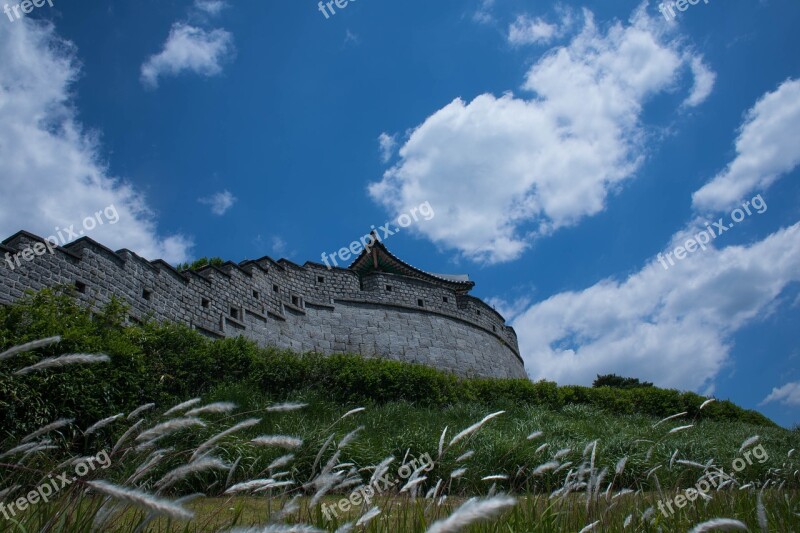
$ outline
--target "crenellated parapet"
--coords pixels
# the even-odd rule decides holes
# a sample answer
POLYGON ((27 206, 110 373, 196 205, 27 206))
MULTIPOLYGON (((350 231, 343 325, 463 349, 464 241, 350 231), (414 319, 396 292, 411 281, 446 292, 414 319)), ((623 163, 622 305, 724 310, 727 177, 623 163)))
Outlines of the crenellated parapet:
POLYGON ((493 308, 467 293, 475 284, 466 277, 426 273, 396 258, 379 242, 361 254, 349 268, 330 268, 310 261, 301 266, 285 259, 276 261, 268 257, 180 272, 162 260, 149 261, 126 249, 114 251, 86 237, 61 247, 53 247, 29 260, 7 262, 6 258, 48 244, 41 237, 22 231, 2 242, 0 249, 0 304, 8 304, 23 296, 24 291, 63 285, 74 286, 83 304, 101 307, 115 296, 130 305, 130 320, 141 321, 148 318, 185 324, 209 337, 247 336, 261 345, 324 353, 348 352, 426 364, 463 376, 525 378, 515 332, 493 308))

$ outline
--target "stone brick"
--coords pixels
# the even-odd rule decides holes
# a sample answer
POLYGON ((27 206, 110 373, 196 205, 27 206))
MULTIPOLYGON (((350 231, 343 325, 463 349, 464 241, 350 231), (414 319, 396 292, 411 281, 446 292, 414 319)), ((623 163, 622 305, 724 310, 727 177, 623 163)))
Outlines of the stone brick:
MULTIPOLYGON (((0 265, 0 304, 8 304, 22 297, 24 290, 85 283, 85 294, 78 295, 82 303, 103 306, 114 296, 128 303, 132 318, 152 315, 155 320, 184 323, 208 336, 244 336, 264 345, 323 353, 346 352, 426 364, 463 376, 526 378, 513 328, 506 326, 503 317, 482 301, 465 293, 457 293, 447 286, 407 276, 383 272, 366 273, 361 280, 353 270, 337 268, 331 270, 310 261, 302 266, 283 260, 263 259, 179 273, 158 262, 149 262, 127 251, 112 252, 86 237, 12 270, 4 261, 0 265), (305 300, 313 303, 303 309, 305 300), (247 312, 254 309, 261 317, 247 312)), ((3 242, 0 251, 14 253, 42 239, 22 231, 3 242)))

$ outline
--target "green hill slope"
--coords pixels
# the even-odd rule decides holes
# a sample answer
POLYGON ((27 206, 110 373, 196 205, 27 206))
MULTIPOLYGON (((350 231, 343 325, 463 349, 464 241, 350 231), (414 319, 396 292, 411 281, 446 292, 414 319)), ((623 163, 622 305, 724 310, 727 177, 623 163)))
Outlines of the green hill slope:
POLYGON ((366 359, 351 355, 324 356, 260 348, 244 338, 212 341, 185 327, 166 324, 124 325, 125 307, 114 303, 96 315, 82 308, 68 295, 45 291, 0 310, 0 348, 56 335, 62 338, 59 345, 45 349, 40 355, 62 353, 103 353, 111 356, 112 365, 19 380, 10 374, 19 366, 38 359, 39 355, 27 355, 0 365, 0 424, 7 434, 15 435, 35 429, 40 423, 60 417, 76 418, 79 423, 90 423, 111 411, 126 411, 151 401, 165 406, 210 391, 221 384, 236 383, 279 399, 310 390, 342 405, 406 401, 418 406, 453 406, 465 403, 528 405, 559 409, 572 405, 587 405, 612 414, 638 414, 661 418, 686 411, 688 419, 736 421, 773 428, 775 424, 758 412, 745 410, 727 401, 717 401, 700 410, 706 398, 695 394, 651 387, 628 389, 558 386, 554 383, 517 380, 460 379, 428 367, 380 359, 366 359))
POLYGON ((109 466, 89 471, 52 501, 34 506, 14 518, 27 530, 85 531, 92 527, 121 532, 137 531, 167 507, 177 518, 195 516, 188 522, 159 519, 154 525, 158 531, 229 531, 232 526, 272 523, 270 531, 350 531, 340 525, 369 515, 372 503, 380 505, 382 515, 358 531, 422 531, 451 514, 476 515, 476 505, 490 522, 469 531, 578 531, 591 524, 611 532, 633 525, 637 531, 677 531, 719 516, 741 520, 755 530, 763 520, 778 530, 791 530, 800 517, 799 480, 794 450, 800 447, 800 432, 782 429, 761 415, 725 401, 712 401, 694 394, 656 388, 560 387, 548 382, 459 379, 427 367, 347 355, 325 357, 261 348, 241 338, 211 341, 184 327, 157 324, 125 325, 125 308, 115 303, 95 314, 83 309, 68 295, 44 291, 0 311, 0 503, 11 493, 15 498, 96 453, 109 466), (415 479, 415 489, 399 490, 407 482, 399 478, 368 503, 346 504, 390 456, 398 476, 416 458, 428 457, 429 468, 415 479), (66 353, 108 354, 105 363, 66 366, 19 374, 19 370, 66 353), (707 499, 670 513, 663 507, 708 478, 718 484, 707 499), (112 506, 84 489, 97 479, 116 484, 90 486, 148 511, 112 506), (2 351, 26 342, 55 336, 61 341, 4 358, 2 351), (272 483, 276 488, 255 499, 241 483, 272 483), (206 495, 191 505, 177 498, 195 493, 206 495), (300 507, 280 519, 273 511, 300 507), (316 525, 293 529, 277 523, 316 525), (58 419, 58 429, 46 427, 58 419))

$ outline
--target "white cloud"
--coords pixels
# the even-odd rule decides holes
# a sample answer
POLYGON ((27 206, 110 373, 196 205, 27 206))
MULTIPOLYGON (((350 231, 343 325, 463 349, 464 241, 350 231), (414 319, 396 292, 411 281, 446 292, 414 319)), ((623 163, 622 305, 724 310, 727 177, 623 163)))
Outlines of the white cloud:
POLYGON ((643 157, 641 115, 644 104, 656 93, 673 90, 681 72, 690 70, 692 55, 685 49, 681 39, 667 37, 664 23, 652 20, 641 6, 633 15, 630 24, 615 23, 606 31, 599 31, 590 12, 584 11, 584 28, 567 46, 557 47, 542 56, 529 70, 523 88, 535 95, 529 99, 481 94, 468 103, 459 98, 437 111, 415 129, 400 151, 400 161, 368 189, 373 199, 397 214, 426 200, 437 206, 437 219, 416 229, 434 242, 460 250, 469 259, 493 263, 512 260, 520 256, 533 239, 603 211, 608 193, 633 176, 643 157))
POLYGON ((787 406, 800 406, 800 382, 792 382, 786 384, 779 388, 773 388, 772 392, 758 405, 764 405, 773 402, 778 402, 787 406))
POLYGON ((220 216, 225 214, 234 204, 237 200, 230 191, 225 190, 225 191, 218 192, 208 197, 198 199, 199 202, 210 206, 213 214, 220 216))
POLYGON ((0 195, 0 233, 7 236, 25 228, 44 237, 52 235, 56 226, 63 228, 73 224, 78 228, 84 218, 114 204, 120 219, 115 225, 99 225, 87 235, 113 249, 128 248, 150 259, 162 258, 172 263, 187 260, 190 240, 181 235, 159 236, 154 215, 149 209, 143 196, 131 185, 109 175, 96 135, 86 132, 78 119, 73 102, 74 83, 80 73, 74 45, 59 39, 53 26, 23 19, 7 26, 0 32, 0 48, 5 53, 0 65, 0 195))
POLYGON ((380 147, 381 154, 381 158, 383 163, 387 163, 391 159, 395 152, 397 144, 396 135, 391 136, 384 132, 380 134, 378 139, 380 147))
POLYGON ((537 44, 545 44, 550 42, 555 38, 559 36, 559 25, 546 23, 542 18, 531 18, 526 15, 521 15, 509 26, 508 35, 508 41, 514 45, 537 44))
POLYGON ((690 62, 690 66, 694 77, 694 85, 690 94, 684 102, 684 105, 690 107, 696 107, 706 100, 711 93, 716 79, 716 75, 703 61, 701 57, 693 57, 690 62))
POLYGON ((564 292, 534 305, 513 322, 529 374, 534 379, 547 378, 563 383, 589 384, 596 374, 615 373, 651 381, 660 386, 701 390, 711 385, 711 381, 728 362, 733 333, 772 309, 783 289, 791 283, 800 281, 800 226, 799 222, 749 246, 733 246, 696 252, 666 271, 655 259, 625 281, 605 280, 582 291, 564 292))
POLYGON ((481 0, 481 4, 477 11, 473 15, 473 20, 479 23, 484 24, 488 24, 494 21, 494 18, 491 12, 495 2, 495 0, 481 0))
POLYGON ((159 77, 166 75, 176 76, 183 72, 190 71, 208 77, 219 75, 222 71, 222 65, 234 52, 233 38, 232 34, 222 29, 216 29, 209 31, 181 22, 177 22, 173 26, 161 52, 148 58, 141 68, 141 80, 147 86, 153 88, 158 86, 159 77))
POLYGON ((195 0, 195 8, 196 8, 210 15, 215 16, 219 14, 223 10, 229 6, 225 1, 221 0, 195 0))
MULTIPOLYGON (((799 222, 749 246, 735 246, 719 249, 713 246, 723 241, 713 240, 708 250, 698 250, 667 270, 655 259, 624 281, 606 280, 584 290, 561 293, 534 305, 514 321, 528 370, 532 377, 554 379, 564 383, 590 383, 595 374, 615 373, 635 376, 664 386, 713 391, 713 380, 729 360, 733 335, 745 325, 773 312, 780 304, 779 296, 788 285, 800 281, 800 226, 799 222)), ((764 96, 750 112, 737 141, 738 155, 728 168, 734 168, 743 158, 758 166, 766 164, 765 157, 757 155, 762 143, 771 143, 789 127, 779 109, 793 99, 785 91, 796 90, 783 84, 779 90, 764 96)), ((704 229, 704 217, 696 216, 673 236, 664 253, 704 229)), ((766 400, 793 397, 794 391, 788 386, 775 390, 766 400)))
POLYGON ((527 309, 531 302, 531 298, 526 296, 522 296, 510 302, 502 298, 496 297, 488 297, 485 302, 491 306, 509 322, 527 309))
POLYGON ((708 210, 725 210, 738 202, 747 194, 757 189, 762 192, 781 176, 793 170, 800 162, 800 80, 787 80, 773 92, 766 93, 747 113, 735 144, 737 156, 727 167, 693 195, 694 208, 708 210))
POLYGON ((287 243, 279 236, 272 236, 272 254, 277 258, 284 257, 287 251, 287 243))

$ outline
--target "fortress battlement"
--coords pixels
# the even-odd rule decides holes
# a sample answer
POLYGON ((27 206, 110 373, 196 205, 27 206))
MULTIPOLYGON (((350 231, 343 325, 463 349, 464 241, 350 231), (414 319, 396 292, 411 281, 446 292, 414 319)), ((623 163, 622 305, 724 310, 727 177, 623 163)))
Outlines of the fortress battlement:
MULTIPOLYGON (((345 352, 429 365, 462 376, 526 378, 515 332, 491 306, 468 294, 475 284, 465 276, 430 274, 398 259, 379 241, 359 255, 348 268, 329 268, 314 261, 299 265, 285 259, 264 258, 179 272, 163 260, 149 261, 126 249, 113 251, 86 236, 62 247, 55 247, 14 268, 0 263, 0 304, 8 304, 22 297, 25 291, 61 285, 74 286, 82 303, 101 307, 115 296, 129 305, 130 320, 142 321, 148 318, 185 324, 203 334, 214 338, 245 336, 263 346, 276 346, 302 352, 338 353, 345 352)), ((23 250, 46 244, 41 237, 22 231, 0 243, 0 256, 20 254, 23 250)))

